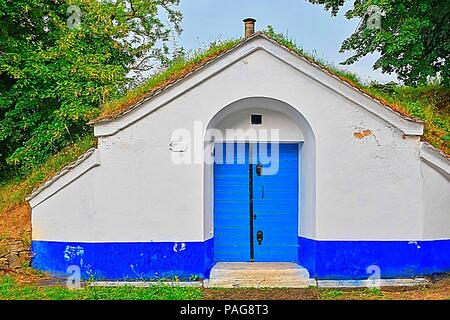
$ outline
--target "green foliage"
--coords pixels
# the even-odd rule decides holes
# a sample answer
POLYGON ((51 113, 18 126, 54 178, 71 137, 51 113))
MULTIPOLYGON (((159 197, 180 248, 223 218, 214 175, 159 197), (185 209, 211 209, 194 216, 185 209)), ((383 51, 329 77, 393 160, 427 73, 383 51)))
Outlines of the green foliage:
POLYGON ((116 0, 108 1, 86 0, 0 0, 0 179, 14 170, 20 174, 27 173, 35 166, 43 162, 50 155, 83 136, 88 130, 87 122, 99 114, 98 106, 117 94, 131 83, 127 76, 130 71, 137 73, 150 70, 153 65, 167 64, 170 59, 169 43, 172 31, 180 32, 181 14, 173 8, 180 0, 116 0), (70 5, 76 5, 81 9, 80 25, 76 28, 70 28, 69 19, 75 14, 67 11, 70 5), (161 15, 166 15, 168 23, 163 22, 161 15))
POLYGON ((382 297, 383 295, 383 294, 380 288, 379 288, 373 287, 375 288, 366 288, 366 293, 370 296, 375 296, 382 297))
POLYGON ((344 4, 345 0, 310 0, 308 1, 314 4, 319 4, 324 5, 325 9, 331 11, 332 15, 336 15, 338 12, 340 7, 344 4))
POLYGON ((415 118, 425 121, 424 140, 430 143, 447 154, 450 155, 450 90, 442 86, 436 85, 424 85, 416 87, 402 86, 390 86, 371 85, 364 89, 374 96, 379 98, 395 106, 415 118))
POLYGON ((322 295, 322 299, 328 300, 329 299, 335 299, 344 295, 344 292, 342 290, 336 289, 330 289, 328 290, 323 290, 322 295))
MULTIPOLYGON (((385 73, 397 73, 400 80, 409 85, 425 84, 430 79, 440 77, 443 85, 447 87, 450 85, 450 44, 449 40, 450 30, 450 3, 446 0, 369 0, 363 1, 355 0, 353 8, 346 13, 347 19, 358 18, 363 19, 359 29, 342 43, 341 52, 348 51, 352 52, 352 56, 346 60, 343 64, 351 64, 369 54, 378 52, 381 56, 374 65, 374 69, 380 69, 385 73), (374 5, 381 9, 381 28, 370 28, 366 25, 370 15, 367 10, 374 5)), ((308 0, 313 3, 323 4, 335 16, 345 0, 308 0)))
POLYGON ((142 288, 129 286, 117 287, 101 287, 91 286, 73 290, 61 286, 39 287, 29 285, 23 286, 19 286, 11 276, 4 276, 0 278, 0 300, 194 300, 201 299, 202 292, 200 288, 190 287, 174 287, 162 285, 158 285, 142 288))

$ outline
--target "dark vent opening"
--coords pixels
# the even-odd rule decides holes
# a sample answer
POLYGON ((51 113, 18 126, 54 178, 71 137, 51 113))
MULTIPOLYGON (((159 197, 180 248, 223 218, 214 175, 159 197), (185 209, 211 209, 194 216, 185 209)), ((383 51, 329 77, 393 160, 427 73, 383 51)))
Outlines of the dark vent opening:
POLYGON ((251 117, 251 124, 254 125, 261 125, 262 123, 262 115, 252 114, 251 117))

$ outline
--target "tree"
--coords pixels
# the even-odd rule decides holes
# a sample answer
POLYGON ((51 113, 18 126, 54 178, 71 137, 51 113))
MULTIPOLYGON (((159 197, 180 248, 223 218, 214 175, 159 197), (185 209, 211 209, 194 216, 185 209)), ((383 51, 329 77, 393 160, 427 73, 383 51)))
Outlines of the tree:
MULTIPOLYGON (((450 32, 450 0, 354 0, 353 8, 345 13, 348 19, 359 17, 361 21, 360 28, 342 43, 341 52, 352 51, 353 55, 342 64, 352 64, 368 54, 378 52, 381 56, 374 65, 374 69, 380 69, 385 73, 397 73, 399 79, 408 85, 416 85, 427 82, 431 78, 440 78, 443 84, 448 88, 450 81, 450 44, 449 40, 450 32), (374 19, 379 19, 380 25, 374 24, 374 19)), ((345 0, 309 0, 310 2, 324 5, 327 10, 331 11, 331 15, 336 15, 345 0)))
POLYGON ((127 75, 130 71, 141 72, 166 63, 170 58, 171 35, 180 33, 181 13, 175 9, 180 0, 0 0, 0 177, 13 170, 23 173, 43 161, 51 154, 85 134, 89 129, 85 123, 97 115, 99 105, 117 94, 133 82, 127 75))

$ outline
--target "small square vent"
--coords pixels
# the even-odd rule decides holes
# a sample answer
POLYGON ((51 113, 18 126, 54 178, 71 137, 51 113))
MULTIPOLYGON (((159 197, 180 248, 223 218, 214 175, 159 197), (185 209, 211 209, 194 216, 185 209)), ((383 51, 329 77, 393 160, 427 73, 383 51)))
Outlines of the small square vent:
POLYGON ((262 115, 254 114, 252 114, 251 117, 251 124, 254 125, 261 125, 262 123, 262 115))

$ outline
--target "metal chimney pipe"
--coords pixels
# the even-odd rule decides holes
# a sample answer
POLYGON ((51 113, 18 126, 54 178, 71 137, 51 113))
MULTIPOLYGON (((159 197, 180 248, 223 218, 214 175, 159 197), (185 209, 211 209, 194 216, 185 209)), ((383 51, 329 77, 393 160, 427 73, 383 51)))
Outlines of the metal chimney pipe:
POLYGON ((245 28, 245 38, 248 38, 252 36, 255 32, 255 24, 256 20, 252 18, 247 18, 243 20, 245 28))

